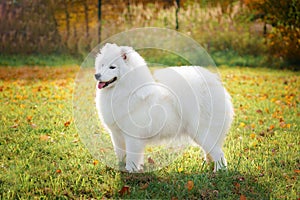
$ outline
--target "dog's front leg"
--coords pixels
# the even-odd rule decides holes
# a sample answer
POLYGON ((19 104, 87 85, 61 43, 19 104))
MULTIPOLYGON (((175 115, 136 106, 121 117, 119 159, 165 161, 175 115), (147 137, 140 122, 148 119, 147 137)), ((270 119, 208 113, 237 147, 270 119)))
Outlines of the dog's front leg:
POLYGON ((125 143, 123 135, 122 135, 119 133, 112 133, 111 136, 112 141, 115 153, 119 162, 122 163, 126 162, 125 161, 126 154, 125 143))
POLYGON ((140 172, 143 170, 144 160, 144 150, 145 144, 143 140, 136 138, 134 138, 130 136, 126 136, 125 138, 126 146, 126 170, 130 172, 140 172))

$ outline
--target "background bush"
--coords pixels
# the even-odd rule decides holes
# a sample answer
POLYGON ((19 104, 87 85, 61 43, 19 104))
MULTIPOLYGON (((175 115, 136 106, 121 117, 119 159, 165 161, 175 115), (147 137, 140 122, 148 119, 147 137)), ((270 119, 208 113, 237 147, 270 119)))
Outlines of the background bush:
MULTIPOLYGON (((176 29, 176 11, 179 7, 178 18, 179 31, 193 38, 200 43, 213 55, 218 55, 222 54, 230 56, 235 55, 237 59, 242 58, 259 58, 260 62, 244 62, 246 66, 253 64, 257 66, 266 64, 271 65, 275 64, 280 67, 287 67, 286 63, 299 70, 300 57, 299 42, 300 35, 299 22, 299 0, 239 0, 204 0, 200 1, 192 0, 180 0, 177 6, 178 1, 172 0, 163 1, 153 0, 144 1, 140 0, 115 1, 101 0, 8 0, 0 3, 0 37, 1 43, 0 54, 46 54, 53 53, 77 55, 85 56, 100 41, 112 35, 132 28, 152 26, 176 29), (99 10, 98 5, 101 1, 101 20, 98 19, 99 10)), ((238 66, 242 62, 236 62, 238 66)))

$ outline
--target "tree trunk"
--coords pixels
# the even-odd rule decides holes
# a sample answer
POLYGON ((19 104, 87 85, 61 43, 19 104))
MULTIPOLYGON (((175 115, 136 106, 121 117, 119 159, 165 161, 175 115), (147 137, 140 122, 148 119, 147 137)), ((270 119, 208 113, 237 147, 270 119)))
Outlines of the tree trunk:
POLYGON ((98 0, 98 43, 102 42, 101 41, 101 0, 98 0))
POLYGON ((85 0, 84 5, 84 11, 85 19, 86 33, 86 37, 89 37, 89 24, 88 9, 88 5, 87 0, 85 0))
POLYGON ((69 21, 70 17, 68 9, 68 2, 66 0, 62 2, 64 2, 65 13, 66 19, 66 28, 67 32, 66 36, 65 40, 66 39, 65 41, 67 41, 68 36, 69 38, 70 32, 70 19, 69 21))
POLYGON ((176 5, 175 3, 176 7, 176 11, 175 16, 176 14, 175 18, 176 16, 176 30, 179 30, 178 13, 179 13, 180 5, 180 0, 176 0, 176 5))

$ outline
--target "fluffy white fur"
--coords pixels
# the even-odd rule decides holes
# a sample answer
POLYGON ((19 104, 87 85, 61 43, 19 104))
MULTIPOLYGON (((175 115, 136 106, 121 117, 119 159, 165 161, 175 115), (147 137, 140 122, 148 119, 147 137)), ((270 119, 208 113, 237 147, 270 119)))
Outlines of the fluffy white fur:
POLYGON ((120 46, 108 43, 101 49, 101 53, 97 55, 95 63, 95 76, 97 80, 96 105, 102 123, 110 133, 115 152, 120 161, 126 161, 126 169, 130 172, 143 170, 144 160, 144 149, 147 144, 156 144, 162 141, 166 142, 173 141, 182 137, 188 137, 201 146, 206 156, 206 161, 215 161, 215 171, 227 166, 222 148, 222 144, 229 129, 233 118, 233 109, 230 96, 222 85, 217 75, 204 68, 197 66, 192 66, 172 67, 156 70, 152 76, 143 58, 130 47, 120 46))

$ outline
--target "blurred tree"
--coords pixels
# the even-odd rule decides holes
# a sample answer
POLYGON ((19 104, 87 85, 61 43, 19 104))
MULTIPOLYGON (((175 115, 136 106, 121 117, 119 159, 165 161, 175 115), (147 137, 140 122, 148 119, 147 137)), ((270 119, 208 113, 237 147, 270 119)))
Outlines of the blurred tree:
POLYGON ((58 51, 60 47, 56 44, 60 42, 60 36, 57 29, 57 22, 54 16, 55 5, 53 0, 19 0, 17 1, 9 0, 0 2, 0 35, 1 43, 0 52, 8 54, 17 53, 21 53, 25 54, 30 53, 45 53, 58 51))
POLYGON ((252 12, 255 13, 256 18, 261 18, 264 22, 273 25, 273 30, 270 34, 266 34, 270 51, 270 53, 274 55, 282 58, 291 64, 294 64, 299 66, 300 62, 300 1, 298 0, 245 0, 245 4, 249 7, 252 12))

